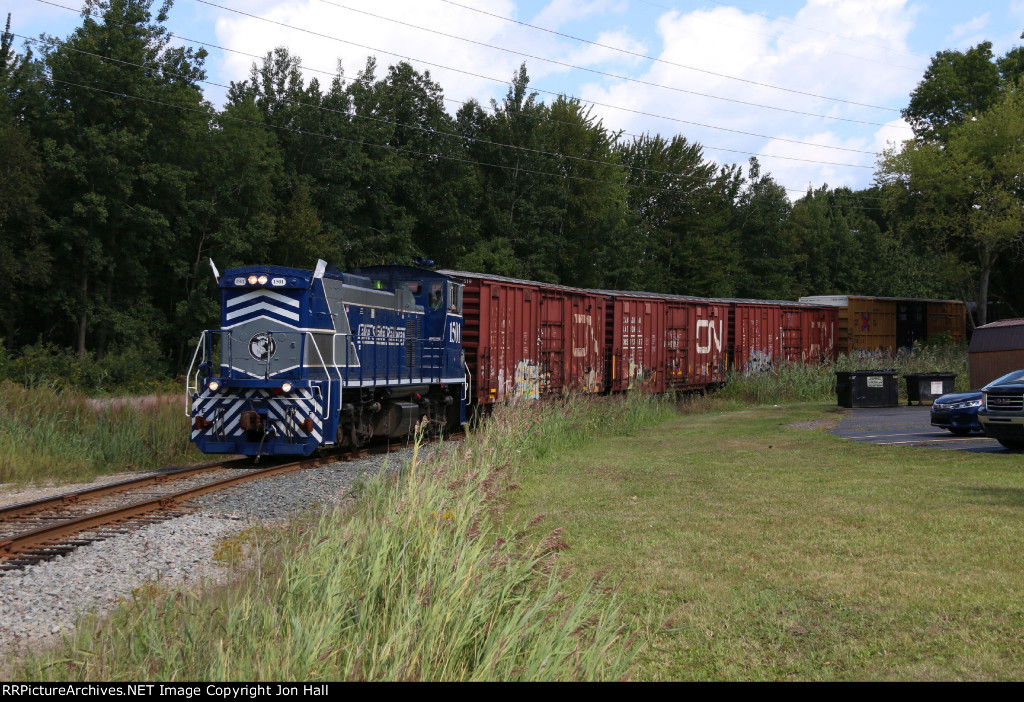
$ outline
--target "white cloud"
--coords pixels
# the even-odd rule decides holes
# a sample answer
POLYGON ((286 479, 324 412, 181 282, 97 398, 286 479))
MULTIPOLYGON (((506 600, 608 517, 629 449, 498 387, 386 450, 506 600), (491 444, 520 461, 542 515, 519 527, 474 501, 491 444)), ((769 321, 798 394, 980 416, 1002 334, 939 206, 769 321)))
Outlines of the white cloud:
POLYGON ((665 62, 653 64, 640 76, 644 81, 779 108, 775 110, 619 81, 605 85, 589 84, 583 91, 585 98, 676 119, 662 119, 598 107, 609 127, 623 126, 630 133, 658 132, 668 137, 677 132, 706 146, 708 155, 721 162, 746 163, 747 155, 713 151, 713 146, 757 153, 764 168, 787 187, 802 190, 808 182, 862 187, 870 183, 880 134, 896 140, 909 136, 897 114, 920 77, 920 72, 890 67, 896 51, 905 51, 914 15, 905 0, 812 0, 790 21, 774 20, 727 6, 687 13, 669 12, 660 16, 657 26, 663 47, 659 56, 665 62), (861 124, 792 113, 784 109, 870 123, 861 124), (850 54, 834 52, 836 45, 850 49, 850 54), (841 43, 836 34, 857 40, 841 43), (894 106, 884 111, 865 105, 894 106), (709 124, 719 129, 702 128, 693 123, 709 124))
POLYGON ((988 25, 991 15, 989 11, 966 22, 953 26, 951 32, 951 36, 954 41, 966 35, 978 32, 988 25))
MULTIPOLYGON (((508 53, 442 36, 437 31, 500 46, 525 45, 515 37, 523 29, 499 19, 446 4, 396 0, 384 4, 367 0, 346 0, 350 7, 407 23, 399 24, 313 0, 294 0, 282 3, 266 0, 267 8, 256 18, 233 14, 221 14, 217 22, 217 34, 221 42, 230 49, 260 55, 282 45, 301 58, 304 66, 332 71, 340 60, 348 77, 354 77, 371 54, 378 58, 378 76, 390 65, 409 57, 417 70, 430 72, 433 79, 441 84, 448 96, 461 100, 504 93, 506 88, 486 78, 508 80, 523 59, 508 53)), ((227 75, 241 77, 247 75, 252 62, 250 58, 228 53, 221 71, 227 75)), ((510 17, 515 7, 509 0, 481 1, 474 3, 491 13, 510 17)))
POLYGON ((635 65, 645 62, 643 58, 635 54, 647 55, 648 47, 641 41, 631 36, 626 31, 610 31, 601 33, 593 42, 600 45, 587 44, 566 54, 564 61, 578 66, 592 66, 598 64, 635 65))
POLYGON ((529 23, 551 29, 557 29, 573 21, 577 21, 598 15, 609 14, 622 14, 627 8, 627 3, 622 0, 553 0, 540 11, 529 23))

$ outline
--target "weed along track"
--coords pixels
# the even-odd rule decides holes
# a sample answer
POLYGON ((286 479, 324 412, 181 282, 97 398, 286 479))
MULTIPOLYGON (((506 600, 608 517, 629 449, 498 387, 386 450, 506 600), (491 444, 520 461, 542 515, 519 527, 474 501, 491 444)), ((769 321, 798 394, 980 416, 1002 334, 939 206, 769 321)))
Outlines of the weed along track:
POLYGON ((355 452, 334 453, 303 460, 257 467, 248 458, 141 477, 0 508, 0 574, 65 555, 79 547, 150 524, 181 516, 194 510, 190 502, 199 496, 228 489, 242 483, 336 462, 356 459, 404 446, 404 442, 375 446, 355 452))

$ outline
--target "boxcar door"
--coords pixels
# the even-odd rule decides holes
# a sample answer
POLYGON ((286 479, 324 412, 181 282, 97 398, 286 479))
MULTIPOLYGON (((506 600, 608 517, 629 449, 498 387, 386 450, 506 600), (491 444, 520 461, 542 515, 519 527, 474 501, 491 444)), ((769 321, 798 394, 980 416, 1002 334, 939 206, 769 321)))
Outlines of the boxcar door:
POLYGON ((566 361, 567 325, 566 301, 565 296, 541 290, 539 294, 540 326, 539 352, 540 368, 540 377, 539 381, 541 394, 562 393, 566 388, 565 365, 566 361))

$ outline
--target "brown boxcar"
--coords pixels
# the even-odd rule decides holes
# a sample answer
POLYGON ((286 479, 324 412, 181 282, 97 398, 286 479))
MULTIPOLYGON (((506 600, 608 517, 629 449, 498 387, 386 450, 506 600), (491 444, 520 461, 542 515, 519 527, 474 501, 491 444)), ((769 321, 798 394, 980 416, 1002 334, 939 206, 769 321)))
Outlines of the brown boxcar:
POLYGON ((946 334, 954 341, 962 342, 965 338, 966 307, 961 301, 838 295, 801 297, 799 301, 838 307, 837 347, 839 351, 848 353, 855 350, 896 352, 900 347, 911 347, 915 341, 923 341, 937 334, 946 334))
POLYGON ((543 394, 563 394, 570 391, 593 393, 603 392, 605 385, 605 364, 604 341, 605 297, 591 292, 560 286, 538 284, 541 297, 540 362, 546 376, 543 394))
POLYGON ((605 390, 604 308, 605 296, 584 290, 491 275, 457 271, 441 271, 465 282, 463 346, 472 376, 472 401, 484 405, 507 399, 532 399, 565 393, 571 390, 596 393, 605 390))

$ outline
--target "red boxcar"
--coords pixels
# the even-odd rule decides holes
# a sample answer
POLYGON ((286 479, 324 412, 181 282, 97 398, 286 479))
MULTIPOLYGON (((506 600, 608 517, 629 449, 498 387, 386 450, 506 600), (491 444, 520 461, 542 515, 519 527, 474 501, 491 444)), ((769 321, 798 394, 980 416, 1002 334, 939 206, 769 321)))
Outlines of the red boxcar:
POLYGON ((634 292, 604 291, 609 300, 606 311, 610 377, 610 389, 615 392, 639 387, 654 392, 705 388, 725 383, 728 366, 728 330, 730 306, 728 302, 694 297, 634 292))
POLYGON ((605 333, 608 352, 609 386, 612 391, 623 391, 635 388, 641 388, 654 392, 665 392, 665 374, 664 331, 666 319, 666 301, 663 296, 644 293, 625 293, 610 291, 600 291, 607 296, 605 333))
POLYGON ((605 391, 604 296, 585 290, 491 275, 457 271, 441 271, 465 281, 463 346, 472 375, 472 399, 480 405, 508 399, 536 399, 543 396, 562 394, 571 390, 596 393, 605 391))
POLYGON ((666 351, 666 370, 668 389, 679 390, 712 387, 726 382, 729 350, 728 343, 730 308, 728 301, 678 296, 667 296, 666 351))
POLYGON ((835 358, 836 351, 834 342, 837 316, 834 309, 820 306, 780 301, 736 300, 733 304, 733 364, 736 371, 759 370, 780 362, 805 362, 835 358))

